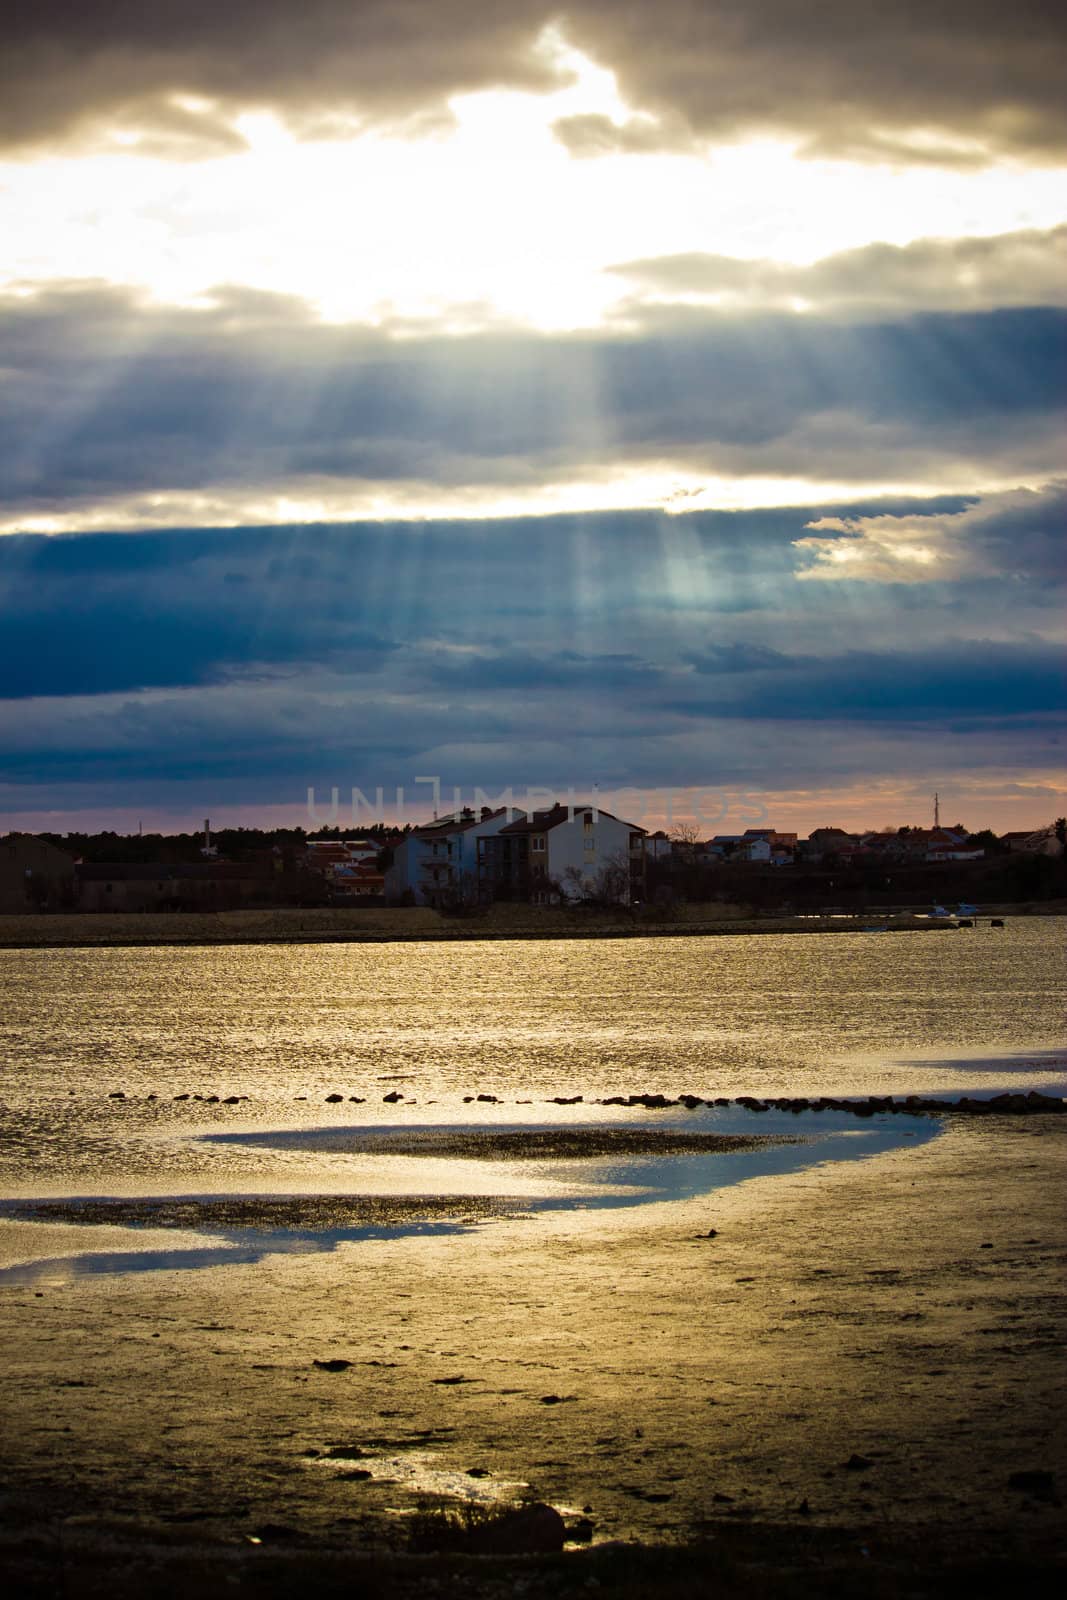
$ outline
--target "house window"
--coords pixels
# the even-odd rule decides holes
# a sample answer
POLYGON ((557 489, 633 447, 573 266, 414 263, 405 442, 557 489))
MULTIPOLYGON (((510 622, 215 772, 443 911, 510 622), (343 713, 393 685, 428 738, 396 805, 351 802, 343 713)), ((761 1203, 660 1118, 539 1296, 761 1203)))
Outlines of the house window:
POLYGON ((534 852, 544 852, 546 847, 546 841, 544 836, 536 836, 532 838, 531 847, 534 852))

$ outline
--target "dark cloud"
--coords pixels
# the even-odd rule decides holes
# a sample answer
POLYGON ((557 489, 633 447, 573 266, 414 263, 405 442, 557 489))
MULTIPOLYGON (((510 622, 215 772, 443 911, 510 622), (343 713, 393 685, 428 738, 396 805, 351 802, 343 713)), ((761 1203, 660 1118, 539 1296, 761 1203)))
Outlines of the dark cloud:
POLYGON ((315 133, 340 114, 375 121, 403 121, 429 112, 441 116, 448 95, 502 83, 534 90, 556 83, 555 73, 532 50, 545 8, 519 0, 513 5, 489 8, 464 0, 303 0, 299 8, 286 0, 152 0, 15 0, 18 27, 10 28, 0 70, 0 139, 17 146, 76 132, 98 119, 147 130, 154 142, 174 131, 175 118, 181 119, 180 134, 210 153, 216 141, 233 140, 228 120, 244 109, 271 108, 315 133), (213 103, 200 114, 183 109, 190 98, 213 103))
POLYGON ((818 311, 866 316, 895 312, 909 317, 922 310, 975 311, 1008 306, 1067 305, 1067 225, 1048 230, 1027 230, 987 237, 931 238, 900 246, 878 242, 828 256, 806 266, 697 253, 652 258, 620 264, 611 270, 633 281, 642 290, 666 297, 687 296, 724 297, 722 304, 734 314, 739 309, 782 310, 799 300, 818 311))
POLYGON ((616 128, 563 127, 572 144, 630 148, 657 141, 647 119, 660 120, 659 141, 730 138, 752 131, 796 138, 807 153, 886 161, 974 163, 990 151, 1046 160, 1063 157, 1067 124, 1063 79, 1064 12, 1051 0, 888 0, 879 6, 827 0, 817 6, 793 0, 660 0, 654 9, 613 0, 514 0, 502 7, 471 0, 306 0, 297 8, 287 0, 153 0, 14 0, 0 77, 0 134, 10 145, 40 141, 75 131, 94 119, 125 122, 194 152, 233 137, 227 121, 241 108, 269 106, 313 131, 339 116, 379 120, 442 116, 450 94, 501 84, 537 89, 555 80, 547 58, 533 47, 546 24, 558 21, 573 44, 616 72, 623 92, 643 118, 616 128), (214 102, 203 112, 186 109, 189 96, 214 102))
POLYGON ((1053 715, 1060 724, 1067 699, 1067 663, 1060 645, 1043 641, 1011 642, 963 637, 934 647, 911 641, 908 649, 881 653, 856 651, 780 661, 780 670, 754 683, 747 677, 714 696, 670 700, 670 710, 689 716, 796 719, 817 723, 829 717, 835 721, 947 723, 969 718, 984 726, 987 720, 1011 716, 1022 721, 1053 715))
POLYGON ((1046 566, 1063 506, 1052 492, 976 503, 860 504, 840 509, 856 523, 888 515, 970 519, 986 573, 899 592, 892 585, 799 583, 796 544, 820 508, 676 517, 643 512, 481 522, 187 530, 153 534, 14 537, 0 540, 0 785, 11 806, 125 803, 194 784, 248 803, 299 802, 308 783, 409 784, 416 772, 464 783, 645 783, 827 782, 866 770, 970 770, 1055 763, 1065 683, 1046 566))
POLYGON ((647 462, 701 472, 869 481, 935 480, 944 468, 1046 477, 1058 457, 1067 313, 1051 308, 918 316, 905 321, 841 324, 819 317, 763 316, 724 321, 706 313, 671 317, 645 331, 555 336, 500 331, 449 339, 316 323, 290 298, 225 291, 209 309, 174 309, 143 303, 129 291, 75 284, 0 302, 0 362, 7 375, 0 404, 0 502, 26 512, 138 493, 244 487, 256 490, 368 483, 434 487, 533 487, 647 462))

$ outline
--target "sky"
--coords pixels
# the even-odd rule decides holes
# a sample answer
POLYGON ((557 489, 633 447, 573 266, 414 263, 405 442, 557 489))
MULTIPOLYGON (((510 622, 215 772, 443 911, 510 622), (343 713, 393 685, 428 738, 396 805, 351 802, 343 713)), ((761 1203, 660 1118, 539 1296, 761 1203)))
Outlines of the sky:
POLYGON ((634 821, 715 831, 929 823, 936 789, 943 821, 1002 829, 1038 826, 1067 811, 1063 758, 1067 345, 1067 16, 1053 0, 657 0, 576 0, 561 10, 543 0, 230 0, 15 0, 0 79, 0 830, 145 829, 370 819, 361 799, 407 821, 459 799, 599 797, 634 821))

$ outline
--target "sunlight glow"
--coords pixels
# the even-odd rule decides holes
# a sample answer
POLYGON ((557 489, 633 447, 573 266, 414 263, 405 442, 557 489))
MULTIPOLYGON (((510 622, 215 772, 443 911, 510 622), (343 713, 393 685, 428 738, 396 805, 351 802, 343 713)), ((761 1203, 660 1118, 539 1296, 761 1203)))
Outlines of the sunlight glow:
MULTIPOLYGON (((837 481, 766 475, 742 477, 687 476, 666 463, 661 467, 613 468, 600 477, 550 481, 531 486, 472 485, 449 487, 432 484, 307 479, 281 484, 122 495, 48 511, 10 512, 0 517, 0 537, 22 533, 54 534, 95 531, 123 532, 166 527, 226 527, 432 519, 480 520, 626 509, 658 510, 672 518, 699 511, 843 504, 878 497, 1003 492, 1015 486, 1015 480, 993 479, 977 484, 972 475, 950 482, 837 481)), ((890 576, 913 581, 937 577, 950 558, 935 545, 898 544, 898 535, 867 534, 873 518, 856 528, 829 516, 808 527, 843 529, 845 538, 804 538, 796 544, 815 560, 811 569, 797 573, 802 578, 890 576)))
POLYGON ((269 111, 242 114, 226 131, 211 101, 185 94, 174 96, 174 111, 195 138, 214 129, 246 145, 198 160, 166 159, 150 139, 140 154, 137 127, 124 127, 93 153, 56 154, 0 167, 0 228, 8 244, 5 282, 92 278, 141 287, 158 301, 189 305, 220 283, 301 296, 330 321, 449 320, 463 329, 505 321, 550 331, 601 326, 633 292, 609 267, 646 255, 697 252, 802 264, 878 239, 900 245, 925 236, 987 235, 1067 221, 1064 172, 1001 167, 963 171, 797 159, 787 142, 764 139, 688 152, 573 159, 552 132, 556 121, 581 114, 634 121, 612 75, 547 30, 540 44, 570 75, 565 88, 545 95, 495 90, 455 97, 452 121, 407 136, 376 130, 302 140, 269 111))

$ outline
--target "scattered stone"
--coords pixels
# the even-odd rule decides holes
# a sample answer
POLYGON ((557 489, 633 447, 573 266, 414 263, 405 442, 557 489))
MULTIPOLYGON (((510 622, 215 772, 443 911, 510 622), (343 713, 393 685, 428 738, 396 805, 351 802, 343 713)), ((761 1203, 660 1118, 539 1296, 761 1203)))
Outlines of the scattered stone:
POLYGON ((356 1468, 337 1474, 338 1480, 347 1482, 372 1480, 373 1474, 369 1470, 356 1468))
POLYGON ((726 1504, 734 1504, 735 1497, 722 1492, 715 1492, 712 1497, 713 1503, 726 1504))
POLYGON ((797 1508, 798 1514, 806 1516, 811 1515, 811 1508, 807 1498, 805 1497, 797 1508))
POLYGON ((474 1467, 467 1470, 466 1475, 471 1478, 478 1479, 482 1479, 490 1477, 491 1473, 489 1469, 482 1467, 474 1467))
POLYGON ((350 1361, 342 1358, 332 1358, 324 1360, 313 1359, 313 1366, 320 1370, 331 1373, 337 1373, 348 1369, 354 1364, 350 1361))
POLYGON ((476 1097, 477 1101, 488 1103, 497 1103, 498 1097, 492 1094, 480 1093, 476 1097))
POLYGON ((854 1471, 858 1472, 867 1470, 874 1466, 874 1461, 857 1453, 853 1453, 850 1457, 843 1465, 845 1470, 854 1471))
POLYGON ((126 1096, 124 1091, 115 1091, 110 1093, 108 1097, 115 1100, 124 1100, 126 1096))
POLYGON ((349 1102, 360 1104, 365 1103, 364 1098, 352 1095, 353 1096, 349 1096, 349 1102))
POLYGON ((404 1099, 403 1093, 394 1090, 383 1095, 383 1103, 396 1103, 404 1099))
POLYGON ((188 1092, 180 1093, 173 1096, 174 1101, 187 1101, 191 1098, 188 1092))
POLYGON ((236 1095, 225 1097, 225 1099, 221 1102, 228 1105, 235 1105, 240 1103, 241 1097, 236 1095))
POLYGON ((332 1104, 338 1103, 342 1101, 344 1097, 338 1093, 331 1093, 325 1097, 325 1102, 332 1104))
POLYGON ((553 1394, 543 1396, 539 1397, 539 1403, 546 1405, 555 1405, 565 1403, 573 1402, 577 1400, 577 1396, 571 1395, 562 1396, 553 1394))
POLYGON ((455 1375, 431 1380, 432 1383, 439 1386, 453 1386, 475 1382, 478 1380, 461 1375, 455 1375))
POLYGON ((595 1526, 588 1516, 584 1516, 572 1522, 567 1527, 567 1537, 571 1543, 591 1543, 595 1530, 595 1526))
POLYGON ((220 1097, 214 1094, 206 1097, 205 1103, 212 1104, 216 1104, 220 1103, 220 1097))

